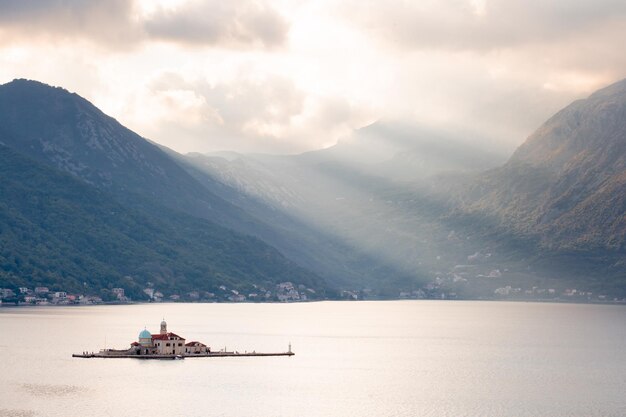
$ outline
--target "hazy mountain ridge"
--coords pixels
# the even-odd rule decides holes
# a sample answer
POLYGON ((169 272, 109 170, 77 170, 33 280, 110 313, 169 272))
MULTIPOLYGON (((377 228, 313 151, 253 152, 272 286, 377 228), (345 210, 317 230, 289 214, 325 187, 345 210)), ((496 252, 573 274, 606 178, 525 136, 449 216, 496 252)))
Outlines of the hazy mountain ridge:
MULTIPOLYGON (((452 268, 477 258, 488 271, 517 271, 507 283, 516 286, 516 275, 531 281, 535 275, 547 279, 561 277, 561 285, 592 286, 599 291, 605 283, 615 291, 624 264, 625 178, 625 81, 595 93, 588 99, 575 102, 555 115, 540 128, 502 166, 480 173, 479 167, 487 168, 498 162, 498 155, 485 153, 469 162, 463 162, 463 156, 474 155, 462 146, 445 159, 447 146, 439 146, 434 138, 415 144, 407 132, 387 126, 369 128, 363 143, 341 143, 331 148, 295 156, 232 155, 228 158, 191 156, 207 165, 205 172, 228 187, 263 202, 275 210, 311 220, 317 227, 339 237, 350 247, 380 255, 379 262, 394 263, 402 272, 396 274, 416 283, 444 275, 458 276, 452 268), (401 132, 400 139, 385 145, 384 133, 401 132), (397 172, 380 169, 403 161, 397 172)), ((380 282, 394 278, 378 276, 380 282)), ((412 286, 403 278, 405 287, 412 286)))
POLYGON ((230 155, 229 160, 217 155, 190 154, 178 160, 200 181, 206 181, 206 185, 216 194, 262 219, 294 244, 282 250, 302 265, 316 272, 335 285, 352 287, 356 286, 371 285, 406 274, 401 272, 402 267, 381 260, 376 251, 368 251, 335 232, 334 227, 322 220, 338 217, 332 221, 340 225, 344 217, 337 216, 337 207, 346 197, 345 192, 333 184, 328 175, 320 176, 318 162, 309 160, 308 156, 230 155))
MULTIPOLYGON (((14 92, 2 98, 8 87, 0 86, 0 109, 10 115, 0 125, 0 141, 47 165, 67 172, 106 193, 113 201, 155 220, 161 229, 192 221, 207 221, 213 233, 237 236, 254 255, 268 249, 262 242, 227 232, 221 226, 256 236, 278 248, 288 259, 324 277, 330 285, 348 289, 372 288, 385 297, 430 287, 430 296, 438 297, 452 292, 475 298, 493 294, 494 286, 503 285, 555 286, 575 285, 623 291, 624 242, 626 213, 625 82, 618 83, 562 110, 533 134, 502 167, 479 171, 497 165, 502 155, 465 144, 451 137, 417 129, 414 138, 407 126, 375 125, 364 129, 362 141, 352 140, 327 149, 289 156, 227 154, 183 156, 148 142, 101 113, 88 102, 62 90, 26 81, 15 81, 10 88, 44 90, 56 111, 46 111, 46 101, 34 93, 39 116, 32 121, 11 106, 14 98, 27 110, 28 99, 14 92)), ((274 254, 270 263, 261 267, 295 274, 298 280, 323 287, 318 278, 274 254)), ((250 264, 240 271, 250 283, 250 264)), ((198 250, 210 250, 201 243, 198 250)))
POLYGON ((386 120, 382 120, 358 130, 348 139, 343 140, 333 147, 311 153, 337 161, 360 168, 363 174, 380 177, 390 180, 405 182, 421 182, 430 177, 448 173, 465 173, 478 172, 495 167, 505 162, 508 155, 504 150, 486 144, 484 138, 474 137, 465 132, 458 132, 429 129, 418 125, 386 120))
POLYGON ((170 150, 161 148, 143 139, 100 111, 87 101, 61 88, 54 88, 38 82, 23 80, 16 80, 0 88, 0 110, 7 115, 0 127, 1 141, 44 163, 69 173, 111 194, 116 200, 133 209, 158 217, 163 216, 163 207, 199 217, 242 233, 255 236, 277 248, 293 262, 324 275, 332 281, 340 281, 346 276, 358 281, 359 276, 349 265, 360 264, 374 265, 360 254, 349 253, 348 248, 300 222, 291 222, 280 214, 269 226, 266 221, 271 220, 272 210, 260 209, 246 213, 239 207, 252 200, 246 194, 223 185, 220 181, 206 175, 198 176, 195 169, 182 168, 177 160, 181 156, 170 150))
POLYGON ((463 209, 471 213, 486 213, 499 219, 502 224, 516 231, 539 237, 543 246, 552 249, 606 250, 624 252, 626 248, 626 80, 596 92, 585 100, 576 101, 555 115, 528 138, 503 167, 485 173, 469 184, 469 191, 465 193, 463 209))
POLYGON ((162 206, 210 221, 238 232, 257 237, 287 253, 295 246, 289 237, 270 227, 261 220, 210 191, 216 182, 206 178, 199 180, 188 172, 175 161, 176 153, 162 148, 142 138, 102 112, 86 100, 61 88, 54 88, 35 81, 17 80, 0 87, 0 114, 5 114, 0 127, 1 141, 35 159, 67 172, 110 193, 119 201, 130 207, 157 215, 162 206))
MULTIPOLYGON (((210 192, 183 169, 160 148, 126 128, 114 119, 106 115, 85 99, 58 87, 54 88, 39 82, 27 80, 15 80, 0 87, 0 112, 3 116, 0 128, 1 141, 28 156, 62 170, 107 191, 126 204, 133 205, 139 200, 152 199, 154 204, 161 205, 221 224, 244 233, 252 234, 256 229, 264 229, 262 223, 210 192)), ((143 205, 140 209, 150 209, 143 205)))
POLYGON ((278 227, 287 224, 293 225, 294 239, 309 251, 327 255, 316 258, 323 263, 309 266, 343 287, 354 288, 368 287, 388 291, 401 285, 409 287, 424 285, 436 271, 439 246, 431 244, 428 240, 445 241, 449 231, 436 226, 438 205, 420 201, 418 209, 408 212, 412 203, 405 205, 397 195, 412 187, 412 183, 398 180, 406 178, 418 179, 419 183, 428 182, 429 175, 445 173, 454 166, 458 171, 477 169, 476 165, 495 164, 492 155, 475 150, 472 154, 481 154, 477 161, 459 164, 461 154, 467 154, 467 147, 460 147, 458 153, 443 164, 435 156, 451 145, 436 143, 441 136, 426 138, 422 132, 412 141, 406 126, 387 123, 368 127, 351 140, 326 149, 290 156, 252 155, 211 155, 189 154, 182 163, 195 167, 202 174, 221 184, 220 189, 214 192, 278 227), (391 168, 402 154, 418 153, 416 158, 403 158, 403 163, 391 168), (394 142, 390 135, 400 131, 400 138, 394 142), (430 156, 437 161, 427 164, 420 164, 430 156), (399 175, 409 165, 413 171, 399 175), (323 242, 325 248, 311 246, 323 242), (321 237, 307 242, 312 235, 321 237))
POLYGON ((228 230, 222 226, 237 222, 242 229, 257 227, 254 219, 210 192, 157 147, 125 128, 77 95, 33 81, 17 80, 0 87, 0 136, 4 161, 3 184, 6 188, 2 196, 4 201, 3 249, 15 259, 33 259, 29 270, 20 270, 19 265, 6 260, 11 267, 2 274, 3 281, 15 283, 31 280, 48 283, 55 280, 46 278, 46 253, 55 252, 57 259, 65 254, 50 246, 67 249, 68 262, 61 262, 52 276, 73 288, 80 279, 94 285, 118 282, 121 275, 135 276, 137 280, 132 286, 133 291, 149 282, 160 282, 164 289, 213 289, 222 281, 231 288, 251 288, 252 284, 279 280, 305 283, 323 291, 325 284, 313 274, 299 267, 259 239, 228 230), (41 196, 48 190, 62 191, 58 182, 83 192, 71 196, 70 201, 60 207, 39 204, 29 213, 28 194, 36 201, 54 200, 54 195, 41 196), (107 214, 99 210, 108 207, 122 219, 134 218, 134 221, 107 223, 107 214), (28 223, 30 233, 16 233, 12 226, 28 223), (33 181, 27 176, 15 177, 10 168, 33 173, 33 181), (42 252, 28 250, 29 246, 42 247, 32 239, 47 242, 42 252), (66 207, 74 207, 77 213, 74 219, 66 207), (59 176, 56 169, 68 173, 72 177, 59 176), (44 219, 50 219, 49 225, 40 224, 44 219), (88 243, 84 247, 76 243, 80 241, 88 243), (10 202, 8 195, 18 195, 10 202), (92 247, 108 250, 87 250, 92 247))

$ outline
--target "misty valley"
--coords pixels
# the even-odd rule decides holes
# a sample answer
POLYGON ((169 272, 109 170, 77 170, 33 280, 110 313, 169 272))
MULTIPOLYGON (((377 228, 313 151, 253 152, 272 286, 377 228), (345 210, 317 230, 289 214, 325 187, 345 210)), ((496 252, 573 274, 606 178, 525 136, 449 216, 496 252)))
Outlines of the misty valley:
POLYGON ((547 121, 510 156, 484 145, 469 146, 459 133, 435 131, 390 120, 379 121, 357 131, 330 148, 294 155, 247 154, 231 152, 181 154, 140 137, 78 95, 37 82, 20 79, 0 86, 0 285, 3 304, 59 304, 140 301, 296 301, 331 299, 496 299, 624 302, 626 292, 626 81, 621 81, 563 109, 547 121))
POLYGON ((280 0, 0 0, 0 417, 389 417, 626 417, 626 54, 626 0, 436 0, 432 1, 280 0))

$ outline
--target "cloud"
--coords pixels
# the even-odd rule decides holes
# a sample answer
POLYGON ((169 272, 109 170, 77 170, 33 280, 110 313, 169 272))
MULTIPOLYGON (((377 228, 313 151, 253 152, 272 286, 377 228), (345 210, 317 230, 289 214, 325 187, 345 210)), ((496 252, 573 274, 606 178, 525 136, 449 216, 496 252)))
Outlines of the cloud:
POLYGON ((340 9, 346 21, 356 24, 378 37, 406 48, 430 49, 483 50, 511 47, 532 43, 544 43, 559 40, 602 28, 606 24, 617 21, 626 24, 626 2, 619 0, 431 0, 417 2, 369 0, 345 3, 340 9))
POLYGON ((264 152, 295 152, 324 147, 374 119, 398 119, 434 128, 442 127, 471 132, 472 141, 480 138, 511 150, 558 109, 626 75, 626 54, 621 53, 626 35, 626 2, 606 0, 422 0, 418 1, 328 0, 98 0, 0 0, 0 80, 27 77, 62 86, 86 96, 107 112, 145 136, 181 151, 229 149, 264 152))
POLYGON ((93 1, 89 0, 0 0, 0 41, 10 41, 16 39, 49 37, 58 38, 71 38, 80 37, 96 41, 100 43, 122 45, 134 42, 138 37, 137 27, 133 21, 133 1, 121 0, 93 1))
POLYGON ((245 0, 232 1, 211 0, 207 1, 193 1, 175 9, 161 9, 149 17, 145 23, 146 31, 151 37, 189 45, 209 45, 222 44, 231 46, 252 45, 257 45, 265 47, 273 47, 283 44, 286 40, 289 26, 286 20, 274 9, 264 2, 245 0))
POLYGON ((134 127, 145 135, 182 152, 199 151, 233 150, 247 152, 295 153, 319 148, 321 144, 334 144, 338 138, 370 121, 364 112, 357 109, 345 100, 311 95, 298 88, 288 77, 268 75, 249 77, 241 76, 232 80, 212 84, 202 79, 185 80, 181 75, 172 72, 163 74, 151 81, 137 98, 142 103, 152 103, 150 107, 143 106, 144 115, 137 113, 138 107, 132 104, 126 117, 134 127), (144 125, 141 120, 145 115, 149 116, 144 125))
POLYGON ((0 42, 9 43, 14 40, 34 39, 84 39, 113 49, 126 49, 153 41, 168 41, 179 45, 196 46, 215 46, 245 48, 273 48, 285 44, 290 25, 278 12, 264 1, 242 0, 213 0, 189 1, 175 8, 158 7, 147 14, 138 0, 0 0, 0 42))
POLYGON ((393 76, 385 98, 400 116, 433 126, 454 126, 483 136, 510 148, 518 144, 553 113, 573 100, 584 97, 596 89, 622 78, 626 75, 626 56, 620 53, 626 34, 626 2, 614 0, 424 0, 417 2, 394 0, 385 2, 348 0, 334 9, 335 16, 367 38, 380 57, 380 62, 391 62, 393 76))

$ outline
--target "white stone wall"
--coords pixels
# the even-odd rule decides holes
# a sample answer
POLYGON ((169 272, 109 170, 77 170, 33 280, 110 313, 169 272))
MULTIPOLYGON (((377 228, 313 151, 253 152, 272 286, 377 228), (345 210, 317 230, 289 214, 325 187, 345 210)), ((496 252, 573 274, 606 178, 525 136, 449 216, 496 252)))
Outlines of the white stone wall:
POLYGON ((154 340, 154 344, 156 348, 158 354, 166 355, 177 354, 185 354, 185 339, 181 338, 177 338, 173 337, 173 338, 165 340, 158 339, 154 340))
POLYGON ((203 354, 208 353, 209 348, 205 346, 186 346, 185 349, 185 353, 190 354, 203 354))

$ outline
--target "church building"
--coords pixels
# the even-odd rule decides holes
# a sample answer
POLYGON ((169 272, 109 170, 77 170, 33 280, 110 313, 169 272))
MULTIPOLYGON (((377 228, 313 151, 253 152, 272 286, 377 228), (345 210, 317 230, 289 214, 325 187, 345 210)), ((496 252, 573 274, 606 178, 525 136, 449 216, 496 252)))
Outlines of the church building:
POLYGON ((139 335, 137 342, 132 342, 130 350, 137 355, 191 355, 206 354, 210 353, 210 348, 199 342, 191 342, 186 344, 184 338, 174 333, 167 331, 167 324, 164 319, 160 325, 160 330, 159 334, 152 334, 146 329, 142 330, 139 335))

